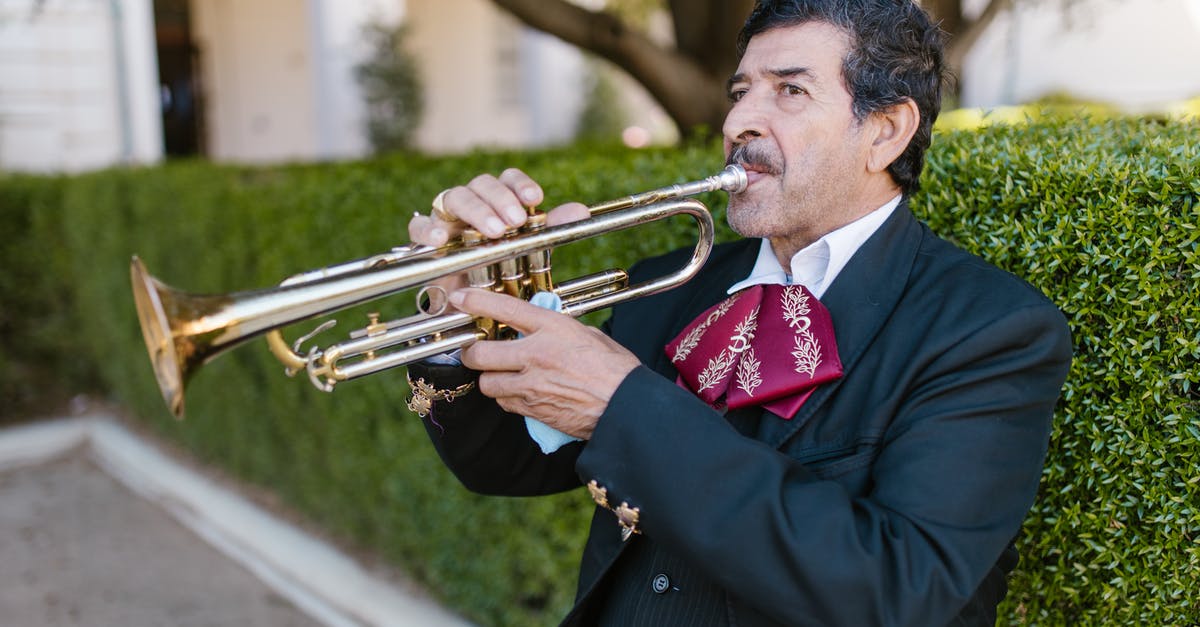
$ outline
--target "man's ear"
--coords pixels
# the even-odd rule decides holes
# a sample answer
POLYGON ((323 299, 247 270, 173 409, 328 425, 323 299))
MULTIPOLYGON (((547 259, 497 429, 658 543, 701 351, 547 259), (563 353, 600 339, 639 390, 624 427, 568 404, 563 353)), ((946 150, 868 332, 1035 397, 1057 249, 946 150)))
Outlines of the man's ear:
POLYGON ((900 103, 872 113, 872 125, 875 131, 873 141, 869 149, 867 166, 869 172, 883 172, 905 151, 916 131, 920 121, 920 112, 915 102, 910 98, 900 103))

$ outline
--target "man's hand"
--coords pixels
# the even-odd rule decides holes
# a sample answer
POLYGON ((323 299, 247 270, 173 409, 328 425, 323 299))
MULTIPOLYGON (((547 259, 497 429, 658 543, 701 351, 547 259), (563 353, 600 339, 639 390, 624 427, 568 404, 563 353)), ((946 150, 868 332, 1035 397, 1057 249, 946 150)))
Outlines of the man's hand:
MULTIPOLYGON (((446 212, 458 220, 446 221, 433 216, 417 215, 408 223, 410 242, 439 247, 466 228, 473 228, 489 238, 500 238, 509 230, 524 225, 528 216, 526 208, 538 206, 544 199, 543 189, 525 173, 510 167, 498 177, 486 174, 478 176, 466 185, 448 189, 443 196, 442 205, 446 212)), ((569 203, 551 210, 547 216, 547 225, 561 224, 589 217, 586 206, 579 203, 569 203)))
MULTIPOLYGON (((487 174, 478 176, 465 186, 454 187, 445 192, 442 199, 442 208, 457 220, 448 221, 429 215, 415 214, 408 224, 409 239, 411 243, 440 247, 467 228, 473 228, 489 238, 500 238, 507 232, 524 224, 529 216, 525 207, 536 207, 544 200, 543 189, 525 173, 513 167, 504 171, 498 178, 487 174)), ((569 203, 551 210, 547 215, 547 226, 553 226, 583 219, 590 216, 586 206, 580 203, 569 203)), ((441 278, 433 283, 447 294, 467 285, 465 274, 441 278)))
POLYGON ((509 325, 525 336, 517 340, 477 342, 463 350, 462 359, 464 365, 482 373, 478 382, 481 393, 493 398, 507 411, 531 417, 574 437, 589 439, 599 418, 620 383, 640 363, 636 356, 599 331, 560 313, 542 309, 519 299, 478 289, 463 289, 450 294, 450 303, 460 310, 478 316, 491 318, 509 325))

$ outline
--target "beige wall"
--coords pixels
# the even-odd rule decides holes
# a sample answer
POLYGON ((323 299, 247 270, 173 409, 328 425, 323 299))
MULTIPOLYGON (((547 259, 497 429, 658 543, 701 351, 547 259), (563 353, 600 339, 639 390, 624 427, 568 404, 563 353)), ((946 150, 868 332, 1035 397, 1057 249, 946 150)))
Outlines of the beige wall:
POLYGON ((200 55, 204 93, 208 151, 211 158, 228 161, 264 162, 313 158, 317 148, 312 59, 310 53, 309 11, 307 0, 192 0, 193 33, 200 55))
POLYGON ((418 145, 428 150, 442 152, 465 150, 477 146, 514 146, 526 144, 531 125, 525 110, 529 93, 523 84, 521 29, 511 17, 502 13, 488 0, 409 0, 406 18, 412 29, 411 50, 420 60, 426 96, 424 120, 417 134, 418 145))
MULTIPOLYGON (((548 35, 527 28, 486 0, 190 0, 192 36, 198 52, 205 155, 217 161, 258 163, 353 158, 366 154, 365 111, 353 74, 355 65, 369 52, 360 30, 367 20, 410 23, 410 50, 417 55, 424 81, 426 115, 417 135, 417 147, 437 154, 492 147, 515 148, 561 143, 572 138, 590 67, 576 49, 548 35)), ((154 162, 162 157, 161 105, 155 56, 151 0, 45 0, 36 19, 30 19, 32 0, 0 0, 0 169, 83 170, 130 162, 154 162)), ((652 111, 644 103, 630 112, 652 111)))
MULTIPOLYGON (((566 143, 574 136, 579 113, 583 107, 587 83, 594 69, 578 49, 554 37, 526 27, 489 0, 407 0, 407 19, 412 30, 411 51, 419 58, 427 97, 425 118, 417 134, 418 147, 431 152, 455 152, 481 147, 521 148, 566 143)), ((655 140, 669 141, 677 137, 673 123, 641 87, 619 71, 618 81, 625 93, 628 123, 647 129, 655 140)))
POLYGON ((88 0, 46 0, 37 12, 30 0, 0 0, 0 170, 78 171, 125 163, 153 163, 163 156, 157 70, 150 0, 121 0, 117 2, 96 2, 88 0))

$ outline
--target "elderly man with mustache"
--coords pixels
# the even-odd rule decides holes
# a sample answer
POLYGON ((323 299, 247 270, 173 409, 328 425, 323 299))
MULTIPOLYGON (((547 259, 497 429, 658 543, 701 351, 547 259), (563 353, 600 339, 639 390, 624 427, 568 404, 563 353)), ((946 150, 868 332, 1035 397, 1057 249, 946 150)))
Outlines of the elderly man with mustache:
MULTIPOLYGON (((429 435, 446 464, 469 489, 492 495, 538 495, 586 486, 597 505, 581 566, 576 605, 564 625, 992 625, 1017 558, 1013 541, 1037 491, 1053 410, 1070 362, 1071 342, 1062 314, 1034 288, 941 240, 913 217, 906 200, 917 186, 943 86, 942 34, 913 0, 760 0, 738 40, 739 67, 727 84, 731 106, 723 130, 726 159, 747 169, 750 185, 729 199, 728 223, 746 239, 717 247, 698 278, 681 288, 617 306, 602 331, 512 297, 467 287, 449 293, 453 308, 505 323, 523 334, 521 340, 478 342, 461 352, 461 364, 426 362, 409 369, 426 403, 429 435), (535 441, 538 429, 564 435, 559 442, 535 441)), ((522 223, 543 192, 524 172, 509 170, 444 192, 439 217, 416 216, 409 225, 412 240, 437 246, 469 226, 492 238, 522 223)), ((682 265, 690 250, 639 264, 634 273, 652 277, 682 265)), ((586 217, 583 205, 568 204, 549 212, 552 224, 586 217)))

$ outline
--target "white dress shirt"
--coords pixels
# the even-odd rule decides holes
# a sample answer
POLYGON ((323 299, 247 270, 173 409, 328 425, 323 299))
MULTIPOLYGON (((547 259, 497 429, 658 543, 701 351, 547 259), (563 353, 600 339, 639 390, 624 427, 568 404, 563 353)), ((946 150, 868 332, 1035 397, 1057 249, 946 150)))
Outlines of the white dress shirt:
POLYGON ((827 234, 793 255, 790 261, 790 273, 784 270, 767 239, 762 240, 758 258, 748 277, 732 285, 728 290, 729 295, 756 284, 799 284, 805 286, 819 300, 852 256, 870 236, 874 234, 899 205, 902 197, 898 195, 883 206, 854 221, 827 234))

